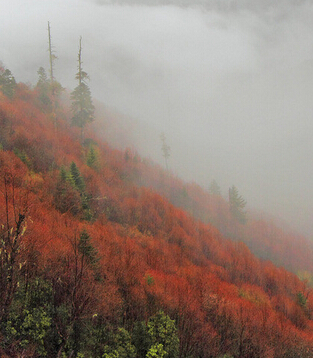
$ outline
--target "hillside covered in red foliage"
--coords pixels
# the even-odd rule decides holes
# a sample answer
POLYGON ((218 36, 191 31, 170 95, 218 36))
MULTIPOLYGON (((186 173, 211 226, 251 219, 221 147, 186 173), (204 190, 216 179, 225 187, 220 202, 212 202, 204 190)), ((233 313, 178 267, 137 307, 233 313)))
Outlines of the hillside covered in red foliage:
POLYGON ((312 249, 308 242, 283 232, 273 224, 251 219, 244 225, 237 222, 230 215, 227 203, 220 197, 205 192, 195 184, 187 184, 129 150, 124 152, 113 149, 91 129, 87 130, 82 143, 80 131, 70 125, 71 114, 65 105, 57 107, 55 119, 40 100, 38 91, 18 83, 13 99, 0 95, 0 230, 1 236, 0 259, 0 355, 6 357, 179 357, 236 357, 244 358, 313 357, 313 303, 310 287, 293 273, 273 263, 312 273, 312 249), (257 258, 250 249, 261 257, 257 258))

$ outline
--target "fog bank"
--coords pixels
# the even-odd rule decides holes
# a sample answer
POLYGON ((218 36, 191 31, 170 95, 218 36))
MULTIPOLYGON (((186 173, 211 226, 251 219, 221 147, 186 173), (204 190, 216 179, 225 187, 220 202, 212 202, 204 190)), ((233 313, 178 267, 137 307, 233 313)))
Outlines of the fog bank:
POLYGON ((91 93, 107 106, 131 117, 151 128, 150 134, 140 130, 133 133, 138 148, 156 161, 162 162, 159 133, 164 131, 171 147, 170 167, 173 171, 187 180, 195 180, 206 188, 214 177, 226 195, 230 185, 236 185, 251 207, 256 207, 278 215, 287 220, 300 231, 311 237, 313 226, 311 215, 313 207, 312 166, 313 58, 313 4, 308 1, 241 0, 156 1, 56 0, 14 0, 3 3, 0 15, 1 59, 19 81, 36 83, 38 67, 43 66, 48 70, 47 35, 47 20, 51 23, 52 42, 58 58, 55 68, 56 77, 64 87, 74 88, 79 35, 83 36, 83 66, 90 76, 91 93))

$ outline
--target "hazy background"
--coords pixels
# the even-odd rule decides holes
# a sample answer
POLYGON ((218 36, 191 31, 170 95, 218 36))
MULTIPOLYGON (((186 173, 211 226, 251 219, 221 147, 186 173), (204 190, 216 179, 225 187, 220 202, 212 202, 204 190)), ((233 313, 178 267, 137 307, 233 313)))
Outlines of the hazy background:
POLYGON ((0 0, 0 59, 13 73, 17 81, 36 83, 38 67, 43 66, 48 70, 48 57, 47 20, 51 23, 52 41, 58 58, 55 68, 56 79, 65 87, 74 88, 79 35, 83 37, 83 69, 89 73, 92 94, 108 106, 145 124, 141 128, 151 128, 147 133, 142 129, 133 130, 132 135, 140 152, 162 163, 159 135, 164 130, 172 150, 169 165, 174 172, 188 180, 194 180, 207 188, 212 179, 216 179, 225 195, 230 185, 236 185, 250 206, 265 210, 287 220, 300 231, 313 238, 313 187, 312 183, 313 171, 312 155, 313 143, 313 2, 297 0, 183 0, 179 1, 153 0, 114 1, 96 0, 0 0))

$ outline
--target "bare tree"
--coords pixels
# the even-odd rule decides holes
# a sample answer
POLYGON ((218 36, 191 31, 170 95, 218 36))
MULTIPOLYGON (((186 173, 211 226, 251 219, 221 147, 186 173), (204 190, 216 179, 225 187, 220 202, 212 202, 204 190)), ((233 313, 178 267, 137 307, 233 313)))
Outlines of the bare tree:
POLYGON ((161 142, 162 140, 162 145, 161 149, 162 149, 163 156, 165 159, 166 170, 168 170, 168 159, 170 156, 170 146, 167 144, 166 139, 164 132, 162 132, 160 136, 161 142))

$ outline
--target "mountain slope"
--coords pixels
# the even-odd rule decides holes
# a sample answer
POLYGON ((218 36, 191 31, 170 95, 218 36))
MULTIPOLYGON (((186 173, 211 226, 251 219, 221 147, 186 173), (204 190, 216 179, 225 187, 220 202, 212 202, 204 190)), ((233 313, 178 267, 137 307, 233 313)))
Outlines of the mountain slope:
MULTIPOLYGON (((194 219, 190 214, 175 206, 166 199, 176 192, 172 201, 181 200, 180 206, 189 205, 188 210, 196 217, 203 199, 203 192, 194 184, 184 184, 132 152, 123 152, 113 149, 99 139, 94 130, 86 131, 85 143, 80 143, 80 132, 70 125, 70 114, 66 106, 57 108, 57 122, 55 126, 48 110, 41 105, 38 92, 19 83, 14 100, 0 97, 0 208, 1 232, 0 271, 1 355, 13 357, 21 356, 150 357, 220 357, 227 354, 234 357, 311 357, 313 353, 310 288, 292 273, 255 257, 245 244, 228 240, 213 226, 194 219), (164 335, 155 333, 161 328, 165 330, 164 335)), ((220 198, 209 197, 209 204, 219 209, 213 214, 219 225, 229 231, 234 224, 239 238, 244 229, 229 219, 226 203, 220 198)))
MULTIPOLYGON (((187 183, 171 173, 167 173, 163 168, 149 160, 143 158, 142 162, 137 162, 135 166, 128 163, 123 170, 125 176, 129 176, 135 184, 151 188, 166 198, 174 205, 181 208, 197 219, 213 225, 226 237, 236 241, 244 241, 255 255, 263 259, 272 261, 276 266, 282 266, 295 273, 312 281, 313 263, 313 242, 303 236, 296 233, 284 223, 266 214, 248 210, 247 223, 242 225, 232 217, 229 208, 229 203, 220 195, 213 195, 195 183, 187 183)), ((95 125, 98 134, 112 145, 124 151, 124 156, 137 160, 138 154, 134 149, 134 144, 139 143, 139 147, 145 148, 154 136, 158 139, 154 129, 144 127, 144 123, 138 123, 115 113, 111 113, 99 104, 98 117, 95 125)), ((153 143, 153 149, 157 144, 153 143)), ((159 146, 161 154, 161 144, 159 146)))

